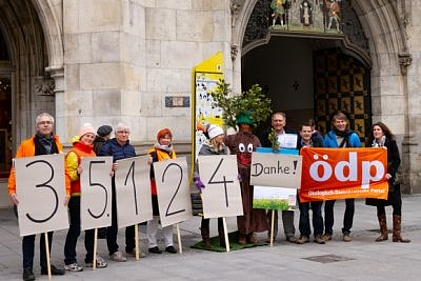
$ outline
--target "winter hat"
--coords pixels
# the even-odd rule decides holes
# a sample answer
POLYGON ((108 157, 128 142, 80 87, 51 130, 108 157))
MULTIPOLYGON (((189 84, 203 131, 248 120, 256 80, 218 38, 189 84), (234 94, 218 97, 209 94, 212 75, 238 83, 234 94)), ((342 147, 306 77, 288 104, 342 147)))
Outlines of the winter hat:
POLYGON ((172 132, 167 128, 163 128, 165 129, 162 129, 158 132, 157 137, 158 142, 161 138, 163 138, 166 134, 170 134, 169 135, 172 139, 172 132))
POLYGON ((103 125, 99 127, 97 131, 97 135, 101 136, 99 137, 104 137, 108 135, 112 132, 113 128, 111 126, 107 125, 103 125))
POLYGON ((246 124, 253 125, 252 116, 251 118, 251 113, 250 111, 246 111, 241 113, 237 116, 236 124, 246 124))
POLYGON ((208 129, 207 130, 209 137, 209 139, 212 139, 220 135, 224 134, 224 132, 223 130, 220 126, 216 125, 212 125, 214 124, 210 125, 208 129))
POLYGON ((80 130, 80 133, 79 134, 80 138, 86 134, 90 133, 94 135, 94 136, 96 135, 96 131, 92 125, 93 124, 87 123, 86 122, 80 130))

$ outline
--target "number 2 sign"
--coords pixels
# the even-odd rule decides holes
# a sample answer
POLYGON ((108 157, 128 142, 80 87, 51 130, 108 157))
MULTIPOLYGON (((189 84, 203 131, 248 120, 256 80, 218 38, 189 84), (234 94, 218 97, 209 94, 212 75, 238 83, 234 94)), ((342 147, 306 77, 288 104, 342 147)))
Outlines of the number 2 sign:
POLYGON ((54 155, 48 155, 20 158, 15 159, 16 186, 19 203, 18 206, 20 236, 24 236, 52 231, 60 229, 68 229, 68 224, 67 207, 64 206, 65 192, 65 173, 64 169, 65 165, 64 158, 64 154, 56 154, 54 155))
POLYGON ((188 174, 186 157, 180 158, 153 163, 157 188, 157 192, 161 223, 162 227, 175 224, 186 220, 192 217, 192 210, 189 185, 188 180, 188 174))

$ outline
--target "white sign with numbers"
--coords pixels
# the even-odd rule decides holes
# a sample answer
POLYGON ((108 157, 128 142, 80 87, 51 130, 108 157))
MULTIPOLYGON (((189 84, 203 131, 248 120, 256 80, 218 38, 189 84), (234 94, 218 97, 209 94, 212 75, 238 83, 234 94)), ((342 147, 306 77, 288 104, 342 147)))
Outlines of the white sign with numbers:
POLYGON ((32 157, 16 158, 15 163, 16 187, 17 197, 19 201, 18 208, 18 218, 19 222, 20 236, 24 236, 52 231, 62 229, 66 229, 69 227, 67 206, 64 205, 66 196, 65 173, 65 167, 64 154, 56 154, 54 155, 45 155, 32 157))
POLYGON ((185 221, 192 217, 192 209, 190 193, 190 189, 188 181, 188 174, 186 158, 184 157, 175 159, 162 161, 153 163, 156 183, 161 225, 163 227, 185 221))
POLYGON ((200 177, 205 187, 202 190, 203 213, 205 218, 211 218, 226 217, 239 216, 243 215, 243 208, 242 203, 241 190, 238 178, 238 172, 236 155, 220 156, 199 156, 198 160, 199 162, 200 177))
POLYGON ((115 175, 116 194, 118 219, 118 226, 123 227, 133 225, 153 219, 152 218, 152 205, 150 179, 149 177, 150 169, 150 165, 147 163, 150 156, 141 156, 137 157, 124 159, 117 161, 118 165, 115 175))
POLYGON ((98 228, 109 226, 111 225, 111 202, 112 198, 111 183, 111 178, 110 174, 112 167, 112 157, 85 157, 81 159, 80 165, 82 166, 82 172, 80 176, 81 188, 81 214, 80 212, 81 220, 81 226, 82 230, 98 228))

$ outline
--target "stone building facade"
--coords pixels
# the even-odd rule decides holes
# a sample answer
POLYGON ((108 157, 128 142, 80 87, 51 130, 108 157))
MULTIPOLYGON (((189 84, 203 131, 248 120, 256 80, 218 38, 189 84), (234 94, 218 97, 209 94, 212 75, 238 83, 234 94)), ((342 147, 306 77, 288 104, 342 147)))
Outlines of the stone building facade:
MULTIPOLYGON (((282 50, 282 44, 289 45, 293 56, 275 56, 275 60, 283 60, 284 65, 293 65, 295 47, 305 50, 299 59, 304 63, 291 69, 299 72, 306 67, 315 51, 334 47, 360 62, 369 74, 369 87, 366 95, 370 101, 370 107, 365 117, 371 122, 380 120, 389 125, 401 143, 403 165, 406 181, 404 187, 406 193, 421 193, 420 143, 421 110, 419 106, 419 67, 421 60, 420 20, 415 16, 421 9, 421 0, 342 0, 340 4, 353 13, 349 26, 342 25, 344 31, 335 35, 325 31, 316 33, 270 28, 271 21, 270 1, 256 0, 122 0, 0 0, 0 82, 8 85, 0 95, 3 116, 0 125, 1 141, 4 157, 1 181, 1 194, 6 194, 7 169, 19 143, 34 132, 34 117, 45 110, 56 115, 56 132, 67 145, 73 135, 83 123, 90 121, 93 125, 127 123, 132 129, 131 138, 142 154, 144 147, 154 142, 156 133, 161 127, 170 127, 181 150, 188 154, 191 138, 191 107, 173 107, 165 103, 167 97, 191 97, 193 67, 218 52, 224 53, 224 76, 235 92, 240 92, 242 87, 251 83, 253 66, 244 65, 262 62, 267 53, 282 50), (351 30, 354 37, 358 33, 365 45, 357 44, 346 30, 351 30)), ((310 102, 303 108, 293 98, 286 101, 288 116, 312 115, 316 106, 310 102)), ((306 100, 313 100, 315 84, 309 70, 309 78, 304 81, 299 79, 288 81, 296 90, 301 85, 314 85, 306 89, 306 100)), ((294 95, 286 89, 283 96, 272 95, 276 109, 282 109, 283 98, 294 95)), ((290 6, 298 12, 303 1, 290 0, 290 6)), ((308 1, 314 9, 323 7, 324 0, 308 1)), ((271 83, 277 79, 273 74, 273 67, 267 66, 266 71, 271 83)), ((1 195, 0 206, 8 205, 7 196, 1 195)), ((291 22, 300 17, 295 13, 289 18, 291 22)))

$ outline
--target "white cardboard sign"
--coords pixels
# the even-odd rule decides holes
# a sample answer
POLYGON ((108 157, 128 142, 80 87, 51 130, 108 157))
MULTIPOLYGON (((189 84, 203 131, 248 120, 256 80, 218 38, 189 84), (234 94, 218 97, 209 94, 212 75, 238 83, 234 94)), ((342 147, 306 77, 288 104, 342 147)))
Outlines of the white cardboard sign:
POLYGON ((18 218, 19 222, 20 236, 24 236, 47 232, 61 229, 65 229, 69 228, 67 207, 64 205, 66 196, 65 179, 65 167, 64 154, 57 154, 53 155, 46 155, 31 157, 15 158, 15 169, 17 197, 19 201, 18 208, 18 218))
POLYGON ((192 210, 190 193, 190 189, 188 181, 188 172, 186 158, 182 156, 182 158, 167 160, 153 163, 157 190, 158 202, 160 214, 160 218, 162 227, 175 224, 187 220, 192 217, 192 210))
POLYGON ((117 208, 118 225, 120 228, 144 222, 152 219, 152 205, 150 179, 149 177, 150 167, 148 163, 149 156, 142 156, 138 157, 124 159, 117 161, 118 165, 118 168, 115 173, 115 177, 117 208))
POLYGON ((110 226, 111 224, 111 211, 112 201, 111 178, 110 174, 112 167, 112 157, 85 157, 81 159, 82 172, 80 176, 81 186, 81 230, 93 229, 110 226))
POLYGON ((198 156, 200 175, 201 180, 205 186, 202 190, 203 213, 205 218, 231 217, 243 215, 243 208, 242 203, 241 190, 238 178, 238 172, 236 155, 224 155, 216 156, 198 156))
POLYGON ((250 182, 253 185, 275 186, 280 187, 299 188, 301 184, 302 157, 298 155, 267 153, 253 152, 251 169, 250 182))

